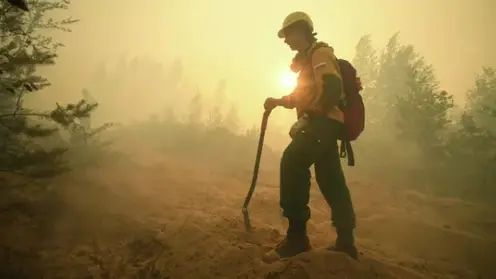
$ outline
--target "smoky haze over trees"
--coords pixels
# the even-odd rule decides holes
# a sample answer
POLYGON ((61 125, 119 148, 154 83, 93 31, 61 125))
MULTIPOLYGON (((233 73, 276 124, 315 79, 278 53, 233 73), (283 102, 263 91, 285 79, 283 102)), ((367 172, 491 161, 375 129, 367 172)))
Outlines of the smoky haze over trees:
MULTIPOLYGON (((366 133, 355 143, 357 150, 357 167, 351 173, 391 179, 396 184, 438 195, 458 196, 487 199, 494 188, 495 145, 494 138, 495 128, 494 115, 496 108, 494 93, 496 89, 494 69, 490 67, 481 68, 479 76, 475 77, 473 88, 468 91, 465 106, 456 104, 451 93, 443 90, 432 67, 412 45, 401 42, 400 33, 392 35, 384 48, 377 49, 373 45, 373 37, 369 35, 363 36, 357 44, 355 56, 352 60, 358 71, 364 84, 363 94, 367 111, 366 133)), ((136 116, 128 112, 139 103, 153 104, 154 111, 149 114, 155 126, 148 126, 171 138, 179 138, 177 147, 195 153, 219 147, 248 135, 252 142, 250 151, 233 143, 233 150, 244 150, 245 161, 250 163, 254 156, 254 142, 258 135, 258 123, 253 127, 242 122, 238 113, 244 109, 236 104, 235 95, 229 94, 229 82, 220 78, 213 92, 206 92, 186 78, 187 67, 177 58, 168 68, 150 58, 139 58, 127 59, 123 57, 113 66, 102 63, 95 70, 94 78, 88 86, 102 107, 93 115, 112 113, 116 121, 127 120, 136 116), (204 140, 213 138, 214 133, 217 143, 209 148, 204 140), (192 137, 187 133, 201 133, 203 137, 192 137), (220 131, 230 137, 224 138, 219 135, 220 131), (187 144, 194 146, 199 150, 188 148, 187 144), (157 85, 164 90, 156 92, 157 85), (191 138, 200 140, 195 143, 191 138)), ((287 141, 287 129, 291 123, 273 116, 268 129, 268 146, 279 152, 287 141), (285 125, 277 125, 277 120, 285 125)), ((142 120, 137 116, 136 123, 142 120)))
MULTIPOLYGON (((399 34, 395 34, 389 40, 385 48, 379 51, 374 49, 369 35, 362 37, 356 47, 354 62, 365 83, 364 95, 367 111, 367 131, 358 144, 360 148, 359 154, 370 155, 393 176, 402 175, 408 180, 414 178, 413 185, 407 185, 420 188, 424 191, 445 195, 458 195, 466 198, 470 196, 477 199, 494 196, 496 156, 494 130, 496 123, 495 115, 496 105, 494 97, 496 93, 495 73, 492 67, 483 67, 474 82, 473 88, 467 92, 467 101, 465 107, 457 107, 451 94, 443 90, 437 79, 432 66, 415 50, 414 46, 402 44, 399 39, 399 34), (380 151, 375 154, 369 148, 380 151)), ((361 163, 363 168, 373 168, 374 162, 365 162, 363 157, 361 163)))
MULTIPOLYGON (((3 7, 2 68, 2 131, 4 135, 3 170, 16 172, 33 167, 21 167, 26 161, 38 162, 58 158, 68 149, 67 145, 50 144, 54 149, 50 151, 39 145, 47 141, 32 139, 56 135, 60 142, 67 142, 67 133, 54 128, 58 125, 69 131, 94 128, 94 132, 79 132, 89 136, 105 130, 97 125, 108 127, 107 120, 125 123, 127 128, 136 126, 150 131, 142 135, 154 135, 172 150, 186 150, 192 154, 209 153, 215 154, 227 144, 235 153, 243 150, 243 159, 248 166, 251 162, 258 133, 258 123, 246 125, 239 116, 244 107, 236 103, 235 95, 229 94, 229 81, 221 78, 212 92, 207 92, 186 77, 187 67, 179 57, 168 66, 149 57, 122 57, 113 65, 103 62, 96 66, 93 77, 82 91, 82 102, 72 105, 60 105, 52 112, 36 112, 22 106, 23 95, 50 86, 49 81, 36 74, 36 66, 55 64, 57 49, 62 45, 40 34, 38 30, 49 29, 68 31, 67 27, 77 21, 71 19, 60 21, 46 19, 48 12, 67 8, 68 1, 50 2, 38 1, 31 6, 33 18, 19 10, 3 7), (144 115, 129 113, 142 106, 150 108, 144 115), (39 125, 40 117, 55 124, 47 128, 39 125), (25 154, 25 147, 35 144, 40 148, 25 154), (23 141, 22 149, 14 148, 16 141, 23 141), (86 115, 98 105, 99 109, 92 112, 91 122, 86 115), (22 157, 32 153, 40 157, 28 159, 22 157), (239 146, 234 142, 239 139, 239 146)), ((413 46, 401 42, 399 33, 393 35, 382 49, 373 47, 373 36, 363 36, 357 44, 355 56, 352 60, 364 83, 363 94, 367 111, 366 133, 356 142, 358 167, 351 172, 400 179, 394 183, 442 195, 461 195, 476 198, 490 198, 495 184, 495 145, 496 81, 494 68, 483 66, 467 94, 464 107, 454 103, 452 94, 443 90, 432 67, 413 46)), ((282 127, 276 124, 277 117, 273 116, 267 135, 270 148, 281 151, 287 141, 287 128, 290 124, 286 119, 282 127)), ((69 132, 73 144, 75 132, 69 132)))
MULTIPOLYGON (((4 1, 0 2, 0 155, 0 213, 19 211, 36 224, 32 226, 47 236, 55 229, 42 216, 47 204, 60 204, 59 193, 92 178, 88 173, 105 165, 117 165, 134 155, 127 149, 133 142, 140 155, 148 150, 167 158, 180 158, 189 162, 205 162, 212 166, 219 166, 227 172, 251 174, 259 133, 259 123, 245 123, 241 116, 247 109, 230 91, 229 80, 220 77, 213 90, 207 90, 187 76, 188 67, 179 57, 167 66, 151 57, 122 57, 115 64, 105 61, 95 66, 93 78, 80 91, 80 99, 70 104, 55 103, 50 111, 38 111, 25 106, 23 100, 34 92, 43 93, 42 89, 50 87, 50 82, 39 73, 40 66, 56 67, 57 52, 62 45, 54 40, 43 31, 68 32, 77 21, 71 19, 59 21, 51 18, 51 12, 66 10, 70 2, 65 0, 52 1, 29 1, 30 13, 12 8, 4 1), (56 191, 47 188, 60 178, 68 180, 56 191), (20 187, 18 177, 28 180, 30 187, 20 187), (37 189, 36 195, 27 191, 37 189), (141 107, 149 108, 144 113, 141 107)), ((460 198, 466 200, 494 203, 496 194, 496 68, 483 65, 466 95, 464 106, 455 103, 451 92, 446 92, 437 79, 433 68, 412 45, 402 42, 399 33, 391 36, 386 45, 380 48, 373 46, 373 36, 365 35, 357 42, 355 55, 351 60, 357 69, 364 86, 363 95, 366 107, 366 131, 354 145, 357 164, 355 168, 344 167, 351 180, 371 180, 385 191, 408 189, 435 196, 460 198)), ((289 121, 273 114, 269 122, 262 162, 263 171, 278 171, 278 161, 288 139, 289 121)), ((13 278, 23 269, 9 264, 12 259, 27 265, 26 259, 42 256, 0 247, 0 259, 6 271, 0 270, 0 277, 13 278)), ((92 193, 91 183, 86 183, 83 190, 92 193)), ((124 181, 116 192, 125 192, 124 181)), ((259 104, 260 115, 255 119, 261 119, 263 104, 259 104)), ((97 188, 97 195, 104 196, 102 188, 97 188)), ((70 207, 65 203, 56 213, 70 207)), ((44 241, 34 241, 39 249, 44 241)))

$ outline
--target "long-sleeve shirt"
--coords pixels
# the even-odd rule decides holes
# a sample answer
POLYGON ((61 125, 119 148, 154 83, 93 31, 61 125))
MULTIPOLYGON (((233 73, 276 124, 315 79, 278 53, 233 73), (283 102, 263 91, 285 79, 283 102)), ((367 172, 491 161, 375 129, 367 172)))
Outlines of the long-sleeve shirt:
MULTIPOLYGON (((341 75, 337 59, 334 54, 333 48, 326 45, 322 46, 316 46, 324 43, 314 43, 304 55, 307 57, 313 52, 312 57, 305 60, 309 61, 300 69, 297 86, 292 93, 284 97, 285 107, 290 108, 296 108, 298 117, 302 116, 304 112, 309 112, 324 113, 323 105, 320 98, 324 94, 339 94, 339 99, 343 99, 344 97, 341 75), (325 75, 336 76, 341 83, 339 92, 324 92, 324 82, 323 78, 325 75)), ((344 115, 341 109, 337 105, 324 112, 327 116, 340 122, 344 122, 344 115)))

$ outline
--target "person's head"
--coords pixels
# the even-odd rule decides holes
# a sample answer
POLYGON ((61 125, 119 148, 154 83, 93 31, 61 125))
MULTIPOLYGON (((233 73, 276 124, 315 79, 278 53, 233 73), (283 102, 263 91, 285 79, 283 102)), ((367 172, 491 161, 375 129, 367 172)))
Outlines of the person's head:
POLYGON ((310 17, 306 13, 302 12, 293 12, 286 17, 283 23, 282 27, 278 33, 278 38, 283 38, 285 43, 293 50, 300 51, 304 50, 316 40, 314 30, 313 23, 310 17))

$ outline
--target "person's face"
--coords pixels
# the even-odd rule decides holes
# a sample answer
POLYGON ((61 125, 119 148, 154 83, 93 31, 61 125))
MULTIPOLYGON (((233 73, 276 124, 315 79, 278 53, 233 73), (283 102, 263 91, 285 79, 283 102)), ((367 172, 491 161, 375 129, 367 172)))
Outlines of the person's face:
POLYGON ((290 48, 293 51, 302 49, 302 45, 303 47, 305 43, 305 34, 303 29, 296 25, 294 25, 286 28, 284 31, 285 36, 284 41, 290 48))

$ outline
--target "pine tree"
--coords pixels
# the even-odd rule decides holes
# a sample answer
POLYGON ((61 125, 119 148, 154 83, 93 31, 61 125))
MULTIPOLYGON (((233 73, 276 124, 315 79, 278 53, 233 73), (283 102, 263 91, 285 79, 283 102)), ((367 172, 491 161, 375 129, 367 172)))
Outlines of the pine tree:
MULTIPOLYGON (((380 126, 381 118, 380 120, 382 107, 377 96, 377 95, 381 93, 376 90, 377 80, 379 68, 379 64, 376 50, 373 48, 370 35, 365 35, 360 39, 355 48, 356 50, 355 56, 352 62, 357 71, 357 75, 359 76, 362 83, 363 89, 361 93, 362 94, 364 103, 367 109, 366 126, 373 130, 379 125, 380 126)), ((374 136, 369 134, 366 137, 374 136)))
POLYGON ((355 48, 355 56, 352 63, 357 70, 364 88, 363 93, 364 97, 366 98, 371 95, 367 93, 368 89, 374 88, 378 73, 379 67, 377 53, 373 47, 370 34, 365 36, 361 37, 358 43, 355 48))
POLYGON ((203 97, 198 88, 197 92, 190 102, 188 119, 190 124, 194 125, 198 125, 202 122, 203 114, 203 109, 204 103, 203 97))
POLYGON ((397 94, 404 90, 404 86, 406 82, 406 70, 408 67, 408 63, 403 59, 397 59, 398 53, 400 49, 399 37, 399 33, 395 33, 388 41, 387 45, 382 51, 379 60, 379 70, 377 74, 377 77, 374 97, 373 95, 375 109, 374 113, 376 117, 376 122, 381 126, 387 127, 388 129, 393 128, 396 115, 395 103, 397 94))
POLYGON ((218 128, 222 126, 223 124, 224 119, 223 116, 220 106, 216 104, 215 103, 209 114, 208 125, 209 127, 214 128, 218 128))
POLYGON ((416 142, 424 151, 431 155, 441 152, 445 145, 444 138, 446 134, 448 126, 451 122, 448 115, 454 104, 453 97, 445 91, 439 89, 439 82, 436 78, 434 71, 431 65, 426 64, 424 58, 417 55, 414 50, 413 46, 409 45, 403 47, 398 53, 397 59, 399 64, 409 66, 404 70, 406 75, 405 86, 402 90, 398 92, 396 104, 397 116, 396 123, 400 138, 416 142))
POLYGON ((44 88, 50 85, 47 79, 37 74, 36 69, 38 65, 54 65, 58 48, 63 45, 53 41, 51 37, 41 34, 40 29, 54 29, 62 31, 70 31, 67 27, 77 21, 70 18, 58 21, 49 17, 49 12, 67 9, 71 1, 67 0, 43 1, 30 2, 30 16, 20 10, 10 9, 7 2, 0 2, 0 27, 2 34, 0 42, 0 171, 36 177, 49 177, 68 170, 66 163, 62 158, 66 148, 56 148, 48 150, 37 144, 36 138, 46 138, 56 133, 57 127, 41 125, 40 120, 49 120, 69 129, 76 127, 76 119, 88 115, 97 105, 90 105, 82 101, 64 106, 58 105, 53 111, 45 112, 39 112, 28 109, 23 106, 24 95, 44 88), (34 116, 38 121, 32 120, 34 116))
MULTIPOLYGON (((448 114, 453 106, 453 99, 451 95, 439 89, 439 85, 432 67, 425 62, 424 58, 419 56, 412 45, 402 45, 399 40, 399 34, 395 33, 389 40, 386 47, 382 50, 377 67, 375 52, 371 47, 369 36, 364 36, 357 46, 357 54, 354 60, 358 69, 364 72, 359 72, 360 76, 364 75, 365 81, 369 86, 370 97, 365 99, 368 112, 367 117, 374 130, 386 129, 390 140, 395 140, 398 136, 402 139, 417 143, 425 152, 441 152, 440 148, 444 143, 447 125, 451 123, 448 114)), ((381 137, 385 138, 384 131, 380 131, 381 137)))
POLYGON ((245 133, 245 137, 249 139, 250 140, 256 141, 258 138, 260 133, 260 129, 255 125, 252 125, 252 127, 246 130, 245 133))
POLYGON ((463 184, 467 185, 470 189, 464 188, 465 192, 471 192, 476 194, 480 197, 494 197, 496 181, 496 102, 496 71, 492 68, 482 68, 482 73, 477 76, 474 87, 467 94, 467 102, 463 113, 458 123, 457 128, 451 135, 447 149, 450 157, 448 162, 452 173, 457 175, 458 180, 463 184))
POLYGON ((240 124, 239 113, 236 104, 232 104, 230 108, 226 114, 224 121, 224 126, 230 131, 235 134, 239 133, 240 124))
POLYGON ((490 133, 496 136, 496 69, 489 67, 484 67, 481 74, 479 74, 476 80, 474 88, 468 92, 467 99, 467 110, 472 116, 476 124, 490 133))
POLYGON ((213 106, 209 114, 209 118, 208 125, 213 128, 218 128, 222 126, 223 125, 224 117, 222 112, 223 112, 224 105, 226 98, 225 92, 226 90, 226 81, 227 80, 223 79, 217 83, 217 85, 216 89, 214 93, 213 106))

